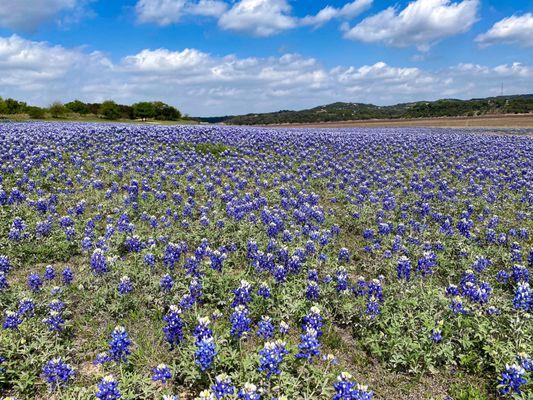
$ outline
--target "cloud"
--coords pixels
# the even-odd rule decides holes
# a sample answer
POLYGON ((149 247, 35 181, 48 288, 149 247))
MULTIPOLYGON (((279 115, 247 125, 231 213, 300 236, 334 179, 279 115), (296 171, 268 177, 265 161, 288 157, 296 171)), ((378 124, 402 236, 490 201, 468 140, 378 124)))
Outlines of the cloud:
POLYGON ((367 102, 377 104, 386 104, 451 97, 466 98, 498 95, 503 81, 507 93, 524 93, 533 91, 533 66, 517 62, 492 66, 465 63, 435 71, 412 67, 395 66, 382 62, 365 65, 339 66, 329 69, 315 59, 293 54, 271 57, 252 57, 240 58, 234 55, 213 55, 197 49, 185 49, 177 51, 166 49, 145 49, 113 62, 100 52, 87 52, 81 48, 68 48, 44 42, 31 41, 15 35, 8 37, 0 37, 0 85, 3 97, 9 96, 39 105, 47 105, 56 100, 68 101, 77 98, 86 101, 101 101, 109 99, 125 103, 147 100, 161 100, 177 106, 190 115, 217 115, 305 108, 337 101, 367 102))
POLYGON ((192 0, 138 0, 135 9, 140 23, 153 23, 163 26, 178 23, 186 16, 208 16, 218 19, 218 25, 221 29, 248 34, 258 37, 269 37, 302 26, 313 26, 318 27, 333 19, 347 19, 354 18, 372 5, 373 0, 355 0, 347 3, 339 9, 328 5, 322 9, 315 15, 309 15, 302 18, 293 15, 292 8, 287 0, 238 0, 233 2, 231 6, 222 0, 201 0, 197 2, 192 0))
POLYGON ((477 12, 480 0, 464 0, 460 2, 451 2, 451 0, 415 0, 407 5, 401 12, 392 6, 374 15, 366 18, 358 24, 345 32, 345 38, 367 42, 381 42, 387 45, 397 47, 407 47, 413 45, 422 51, 426 51, 435 43, 447 37, 468 31, 477 20, 477 12))
POLYGON ((340 8, 336 8, 328 5, 322 9, 315 15, 307 16, 301 19, 301 25, 309 25, 320 26, 336 18, 353 18, 360 14, 371 6, 374 0, 356 0, 346 4, 340 8))
POLYGON ((501 43, 510 44, 516 44, 525 47, 529 47, 533 46, 533 13, 527 13, 521 16, 515 15, 503 19, 495 23, 487 32, 477 36, 475 40, 483 47, 501 43))
POLYGON ((87 13, 86 6, 89 0, 2 0, 0 3, 0 27, 16 30, 32 31, 43 24, 54 20, 61 25, 79 20, 83 15, 87 13))
POLYGON ((218 22, 219 26, 223 29, 236 31, 247 32, 255 36, 265 37, 274 35, 285 30, 291 29, 297 26, 297 19, 291 16, 291 8, 286 0, 240 0, 229 10, 221 16, 218 22))
POLYGON ((189 15, 211 17, 219 17, 227 8, 226 2, 215 0, 202 0, 198 1, 182 0, 139 0, 135 7, 139 22, 144 23, 153 23, 164 26, 179 22, 185 16, 189 15))

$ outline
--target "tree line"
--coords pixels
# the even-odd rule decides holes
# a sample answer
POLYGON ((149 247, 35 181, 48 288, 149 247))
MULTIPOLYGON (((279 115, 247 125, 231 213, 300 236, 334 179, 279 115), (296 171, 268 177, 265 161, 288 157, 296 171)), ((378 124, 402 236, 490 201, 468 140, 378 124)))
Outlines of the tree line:
POLYGON ((111 100, 108 100, 101 103, 86 103, 79 100, 75 100, 64 104, 60 102, 54 102, 48 107, 40 107, 29 105, 27 103, 10 98, 4 99, 0 98, 0 115, 11 115, 24 114, 33 119, 44 119, 48 117, 57 118, 66 118, 76 116, 94 116, 110 120, 127 119, 133 120, 138 119, 145 120, 149 119, 175 121, 181 119, 182 115, 179 110, 172 106, 160 101, 146 102, 140 102, 130 105, 118 104, 111 100))
POLYGON ((449 99, 398 104, 389 106, 377 106, 372 104, 339 102, 300 111, 282 110, 276 112, 235 116, 203 118, 197 119, 204 122, 246 125, 260 125, 294 123, 336 122, 354 120, 387 119, 432 118, 446 117, 477 116, 496 114, 520 114, 533 112, 533 95, 516 95, 467 100, 449 99))

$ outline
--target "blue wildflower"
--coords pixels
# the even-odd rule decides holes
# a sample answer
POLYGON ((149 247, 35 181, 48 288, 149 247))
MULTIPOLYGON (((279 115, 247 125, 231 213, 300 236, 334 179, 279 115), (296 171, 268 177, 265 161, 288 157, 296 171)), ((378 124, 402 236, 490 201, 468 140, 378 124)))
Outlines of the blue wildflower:
POLYGON ((74 370, 70 364, 66 363, 60 357, 49 360, 43 367, 42 372, 43 376, 48 384, 51 391, 54 391, 61 386, 65 386, 71 381, 75 374, 74 370))
POLYGON ((109 344, 109 352, 110 356, 114 361, 119 362, 127 362, 127 358, 131 351, 130 349, 131 343, 129 336, 124 327, 118 326, 113 330, 109 344))
POLYGON ((235 392, 235 387, 232 383, 231 379, 228 375, 224 374, 219 374, 221 375, 216 376, 214 384, 211 387, 211 389, 217 399, 222 399, 227 396, 232 396, 235 392))
POLYGON ((231 336, 236 337, 240 339, 244 334, 250 331, 250 325, 251 321, 248 315, 249 312, 247 308, 242 305, 238 305, 235 309, 230 318, 230 321, 232 325, 230 332, 231 336))
POLYGON ((171 305, 168 312, 162 319, 167 323, 163 330, 165 336, 165 340, 170 344, 171 348, 180 344, 183 339, 183 327, 184 325, 180 315, 180 311, 177 306, 171 305))
POLYGON ((152 380, 155 381, 159 381, 163 383, 164 384, 169 380, 170 380, 172 376, 169 365, 163 364, 160 364, 152 370, 152 380))
POLYGON ((117 400, 121 398, 121 394, 118 387, 118 383, 116 381, 113 376, 109 375, 101 379, 98 385, 98 390, 95 395, 99 400, 117 400))
POLYGON ((195 363, 200 367, 201 371, 205 371, 210 368, 212 364, 217 353, 215 343, 213 337, 205 337, 200 340, 196 342, 195 363))
POLYGON ((259 372, 265 372, 268 380, 272 374, 281 374, 280 365, 286 355, 289 353, 284 342, 280 340, 265 343, 264 347, 259 353, 259 372))

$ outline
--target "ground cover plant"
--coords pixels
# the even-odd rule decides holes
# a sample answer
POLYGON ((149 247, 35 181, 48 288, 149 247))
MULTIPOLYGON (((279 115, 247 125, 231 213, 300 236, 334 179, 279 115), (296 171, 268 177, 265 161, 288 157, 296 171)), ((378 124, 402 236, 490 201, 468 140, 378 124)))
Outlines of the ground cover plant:
POLYGON ((485 132, 481 130, 399 129, 294 130, 201 126, 155 126, 41 123, 0 124, 0 303, 2 314, 0 337, 0 394, 6 398, 33 399, 443 399, 532 398, 532 271, 533 139, 522 132, 485 132))

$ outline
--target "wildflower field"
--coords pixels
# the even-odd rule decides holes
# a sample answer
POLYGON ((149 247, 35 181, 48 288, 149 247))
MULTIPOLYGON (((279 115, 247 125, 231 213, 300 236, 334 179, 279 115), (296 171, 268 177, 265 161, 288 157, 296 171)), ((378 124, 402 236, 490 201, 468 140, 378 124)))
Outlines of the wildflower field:
POLYGON ((2 310, 0 336, 0 397, 22 399, 248 399, 252 400, 311 399, 533 399, 533 338, 531 272, 533 265, 533 138, 524 132, 435 129, 271 129, 201 126, 148 126, 99 124, 7 123, 0 125, 0 305, 2 310))

